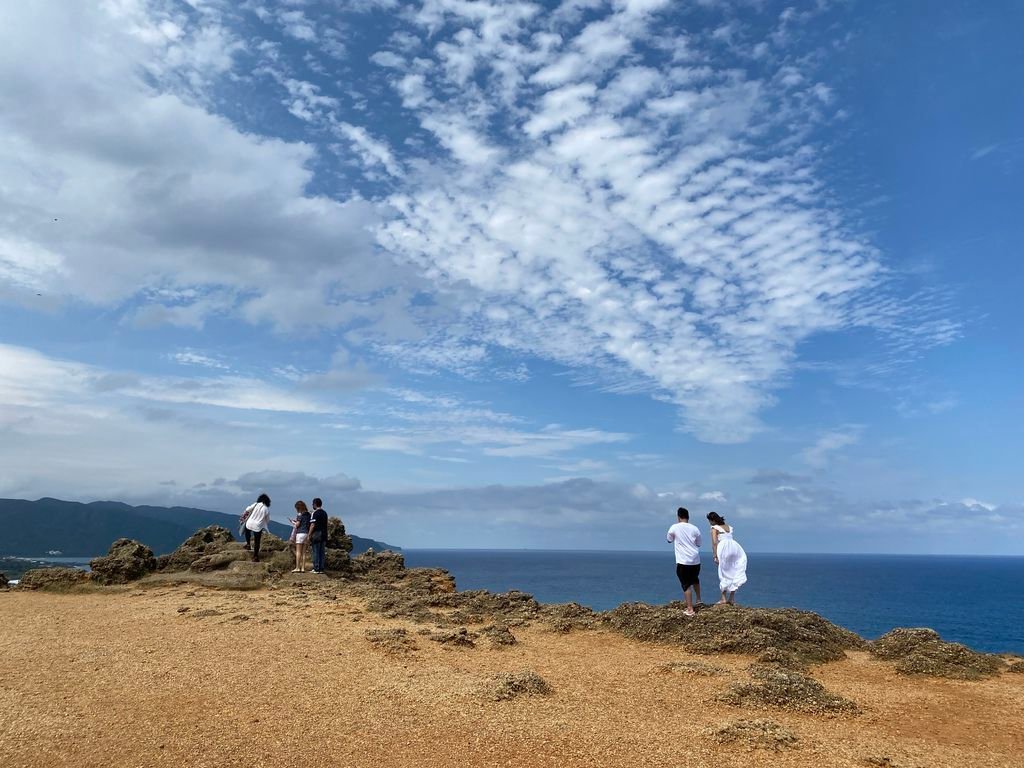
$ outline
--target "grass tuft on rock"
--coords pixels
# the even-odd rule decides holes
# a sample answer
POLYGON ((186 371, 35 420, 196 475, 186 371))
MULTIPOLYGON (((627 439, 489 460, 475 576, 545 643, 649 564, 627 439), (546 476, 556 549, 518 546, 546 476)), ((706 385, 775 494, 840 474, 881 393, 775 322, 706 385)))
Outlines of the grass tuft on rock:
POLYGON ((961 644, 943 641, 936 631, 926 628, 899 628, 891 631, 869 645, 871 654, 881 660, 892 661, 897 672, 903 674, 966 680, 977 680, 997 675, 1006 663, 997 656, 976 652, 961 644))
POLYGON ((858 714, 859 708, 854 702, 826 690, 822 684, 808 675, 792 670, 783 669, 773 665, 754 665, 751 669, 752 682, 735 683, 721 696, 721 700, 732 705, 760 708, 776 708, 813 714, 858 714))
POLYGON ((529 669, 525 669, 517 672, 501 674, 496 677, 493 692, 493 698, 498 701, 508 700, 522 696, 547 695, 551 693, 551 687, 541 676, 529 669))

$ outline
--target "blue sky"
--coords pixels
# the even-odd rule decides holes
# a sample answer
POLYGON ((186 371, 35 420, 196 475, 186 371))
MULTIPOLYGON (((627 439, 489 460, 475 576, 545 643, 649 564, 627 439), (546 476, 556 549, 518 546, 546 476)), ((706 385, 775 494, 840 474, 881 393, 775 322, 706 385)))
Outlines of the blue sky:
POLYGON ((20 4, 0 38, 0 495, 195 505, 233 512, 261 489, 270 492, 282 517, 295 499, 319 495, 358 532, 407 546, 657 548, 677 505, 725 514, 751 551, 967 552, 1020 554, 1024 517, 1019 461, 1024 446, 1020 291, 1024 154, 1023 53, 1015 37, 1024 15, 1019 3, 568 0, 564 2, 115 0, 74 5, 56 1, 20 4))

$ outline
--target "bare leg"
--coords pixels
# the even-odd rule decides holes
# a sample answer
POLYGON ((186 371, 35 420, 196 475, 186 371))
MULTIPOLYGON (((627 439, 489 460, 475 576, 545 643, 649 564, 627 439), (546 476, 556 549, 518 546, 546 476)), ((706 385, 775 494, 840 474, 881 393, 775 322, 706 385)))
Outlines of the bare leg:
POLYGON ((305 572, 305 565, 307 545, 304 543, 299 546, 299 564, 300 572, 305 572))
POLYGON ((699 580, 693 587, 695 594, 695 604, 702 604, 701 595, 701 590, 699 580))
POLYGON ((730 605, 734 605, 735 590, 734 590, 729 593, 728 602, 730 605))
POLYGON ((718 603, 720 605, 728 603, 728 599, 727 592, 723 590, 721 593, 722 596, 721 599, 718 603))
POLYGON ((689 615, 693 614, 692 592, 692 588, 688 588, 684 590, 684 599, 686 607, 684 612, 689 615))

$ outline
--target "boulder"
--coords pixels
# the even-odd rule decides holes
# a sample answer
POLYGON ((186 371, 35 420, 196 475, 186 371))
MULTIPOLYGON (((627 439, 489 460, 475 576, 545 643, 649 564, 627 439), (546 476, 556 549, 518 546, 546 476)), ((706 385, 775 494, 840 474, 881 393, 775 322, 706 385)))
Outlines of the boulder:
POLYGON ((33 569, 26 571, 19 581, 19 586, 28 589, 37 589, 53 591, 62 591, 89 583, 91 579, 91 573, 76 568, 60 567, 33 569))
POLYGON ((289 550, 291 546, 288 541, 277 536, 269 531, 264 531, 261 540, 261 557, 265 554, 267 554, 284 550, 289 550))
POLYGON ((7 577, 0 571, 0 589, 6 589, 8 585, 9 581, 7 577))
POLYGON ((390 580, 401 577, 405 568, 403 555, 387 550, 377 554, 372 548, 351 559, 351 571, 357 575, 376 580, 390 580))
POLYGON ((94 581, 101 584, 128 583, 156 570, 157 562, 151 549, 137 541, 121 537, 112 544, 106 556, 95 558, 90 561, 94 581))
POLYGON ((429 594, 454 594, 456 590, 456 584, 454 579, 448 571, 438 568, 414 568, 405 570, 404 581, 404 586, 408 589, 425 592, 429 594))
MULTIPOLYGON (((295 556, 294 551, 290 548, 274 551, 265 557, 261 547, 261 560, 266 563, 268 570, 273 573, 286 573, 292 571, 295 567, 295 556)), ((307 557, 307 568, 311 568, 310 562, 310 558, 307 557)), ((249 555, 248 551, 244 554, 249 555)))
POLYGON ((347 572, 351 570, 351 560, 348 551, 338 549, 328 548, 325 552, 325 570, 331 572, 347 572))
POLYGON ((327 550, 334 549, 349 553, 353 550, 353 542, 351 536, 347 535, 345 527, 341 520, 336 517, 329 517, 326 546, 327 550))
POLYGON ((221 526, 213 525, 199 530, 188 538, 175 550, 171 554, 161 555, 157 560, 157 566, 160 571, 180 571, 189 569, 194 561, 204 556, 218 553, 224 550, 227 545, 235 541, 229 530, 221 526))

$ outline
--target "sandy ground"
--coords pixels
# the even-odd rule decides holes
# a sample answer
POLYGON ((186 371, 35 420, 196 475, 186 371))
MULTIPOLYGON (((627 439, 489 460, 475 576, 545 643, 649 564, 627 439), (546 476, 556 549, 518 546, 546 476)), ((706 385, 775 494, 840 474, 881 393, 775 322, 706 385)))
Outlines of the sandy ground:
POLYGON ((418 626, 367 614, 355 598, 292 587, 249 593, 232 593, 182 586, 63 595, 11 591, 0 594, 0 766, 311 766, 631 766, 897 766, 902 768, 1024 766, 1024 675, 1003 674, 984 683, 907 679, 863 654, 813 670, 826 687, 861 704, 864 714, 837 718, 732 708, 715 700, 731 681, 746 680, 747 657, 695 657, 670 647, 638 643, 603 630, 558 634, 540 627, 513 629, 520 643, 509 647, 450 648, 415 635, 418 626), (718 744, 707 731, 742 718, 772 719, 800 737, 796 747, 782 752, 718 744), (552 694, 496 702, 492 694, 494 675, 530 668, 550 682, 552 694), (365 639, 368 628, 408 627, 417 649, 405 654, 388 654, 365 639), (666 662, 689 660, 711 662, 727 670, 710 678, 662 668, 666 662))

